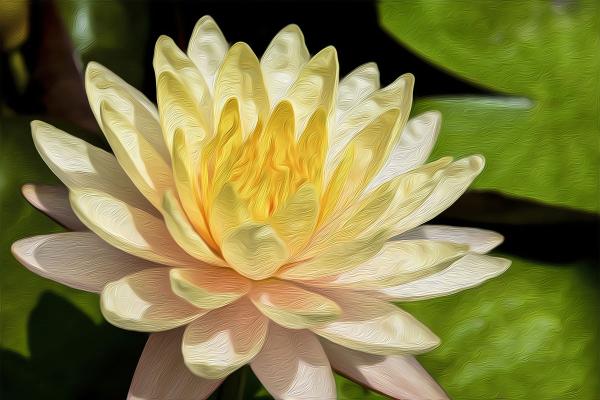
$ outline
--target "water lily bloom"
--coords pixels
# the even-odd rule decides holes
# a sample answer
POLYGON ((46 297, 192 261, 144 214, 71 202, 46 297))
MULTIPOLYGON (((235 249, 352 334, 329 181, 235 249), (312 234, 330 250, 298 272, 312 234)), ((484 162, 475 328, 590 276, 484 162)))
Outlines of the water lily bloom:
POLYGON ((91 108, 114 153, 106 152, 41 121, 32 122, 33 139, 42 158, 67 187, 25 185, 25 198, 72 231, 22 239, 13 245, 14 255, 31 271, 75 288, 100 293, 102 314, 110 323, 125 329, 151 333, 133 378, 128 399, 199 399, 208 397, 230 373, 247 364, 276 399, 335 399, 336 393, 333 371, 391 397, 405 399, 443 399, 446 395, 413 357, 439 345, 439 339, 427 327, 392 303, 438 297, 472 287, 507 270, 509 260, 484 255, 503 240, 497 233, 476 229, 423 224, 451 205, 483 169, 484 159, 476 155, 457 160, 448 157, 426 164, 440 125, 440 113, 428 112, 409 120, 414 76, 407 74, 381 89, 376 64, 364 64, 339 81, 337 54, 331 46, 310 57, 299 28, 291 24, 276 35, 260 60, 245 42, 230 46, 213 20, 207 16, 198 21, 185 54, 166 36, 157 40, 154 57, 158 106, 101 65, 89 63, 84 81, 91 108))

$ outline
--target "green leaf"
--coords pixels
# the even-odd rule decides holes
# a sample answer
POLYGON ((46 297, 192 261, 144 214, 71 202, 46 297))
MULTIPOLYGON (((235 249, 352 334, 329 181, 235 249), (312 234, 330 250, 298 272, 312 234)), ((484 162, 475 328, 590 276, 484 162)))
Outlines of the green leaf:
POLYGON ((474 188, 497 189, 507 194, 594 212, 600 211, 598 192, 600 157, 600 128, 598 123, 600 87, 600 41, 597 34, 600 29, 599 7, 594 1, 571 2, 506 2, 500 3, 478 2, 465 7, 457 2, 420 0, 408 2, 383 0, 379 7, 382 26, 405 45, 432 62, 467 80, 493 90, 526 98, 465 97, 425 99, 417 102, 416 113, 432 108, 442 111, 444 118, 439 142, 434 155, 457 155, 475 152, 483 153, 488 159, 488 166, 474 188))
POLYGON ((418 358, 452 398, 471 400, 492 398, 549 400, 562 399, 594 400, 600 392, 600 383, 596 377, 600 366, 600 339, 597 334, 600 328, 600 297, 598 275, 596 266, 580 264, 558 266, 544 265, 511 257, 514 263, 505 274, 478 287, 452 296, 400 305, 430 327, 442 340, 439 348, 418 358))
POLYGON ((0 237, 0 294, 1 348, 11 350, 25 356, 29 355, 29 348, 27 326, 31 312, 44 292, 50 291, 69 300, 96 322, 100 322, 102 318, 99 309, 97 295, 72 289, 38 276, 28 270, 17 262, 11 253, 10 247, 14 241, 26 237, 60 231, 60 227, 27 203, 21 195, 20 188, 24 183, 33 182, 51 183, 57 180, 39 157, 32 142, 28 120, 22 118, 0 119, 1 144, 0 149, 0 221, 2 221, 2 233, 0 237))

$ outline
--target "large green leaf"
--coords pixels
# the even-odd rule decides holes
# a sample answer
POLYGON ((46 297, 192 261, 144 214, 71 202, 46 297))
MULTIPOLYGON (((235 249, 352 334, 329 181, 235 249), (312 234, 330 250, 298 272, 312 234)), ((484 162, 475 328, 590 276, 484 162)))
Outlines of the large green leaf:
POLYGON ((468 290, 452 296, 400 305, 430 327, 442 340, 440 348, 420 357, 421 362, 453 398, 468 400, 491 399, 526 399, 547 400, 562 399, 595 400, 600 390, 597 374, 600 367, 600 340, 598 333, 600 326, 600 297, 598 271, 594 266, 584 264, 564 265, 543 265, 512 257, 514 263, 507 272, 477 288, 468 290))
POLYGON ((469 81, 502 93, 523 96, 518 98, 487 97, 431 98, 417 102, 416 112, 428 109, 440 109, 444 117, 440 139, 434 155, 483 153, 489 161, 487 168, 475 184, 475 188, 498 189, 509 195, 526 197, 548 203, 596 212, 600 211, 598 195, 600 175, 600 129, 598 117, 600 110, 600 36, 600 8, 595 1, 566 2, 475 2, 466 7, 461 2, 420 0, 407 2, 384 0, 379 5, 381 24, 405 45, 437 65, 469 81))

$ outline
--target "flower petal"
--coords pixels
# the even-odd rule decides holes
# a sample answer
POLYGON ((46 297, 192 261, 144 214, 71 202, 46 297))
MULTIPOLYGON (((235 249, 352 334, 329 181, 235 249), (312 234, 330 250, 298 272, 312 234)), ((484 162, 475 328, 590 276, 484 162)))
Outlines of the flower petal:
POLYGON ((190 324, 186 329, 183 339, 182 349, 185 362, 189 369, 195 374, 208 379, 221 379, 251 361, 262 348, 266 338, 269 322, 248 300, 243 299, 228 306, 213 310, 190 324))
POLYGON ((31 237, 17 241, 12 245, 11 249, 16 258, 31 271, 39 275, 77 289, 99 293, 105 285, 122 277, 156 265, 118 250, 108 244, 91 232, 67 232, 31 237))
POLYGON ((445 400, 449 398, 443 390, 413 356, 406 355, 381 356, 355 351, 321 338, 321 343, 334 370, 340 374, 360 384, 378 392, 397 399, 426 400, 445 400))
POLYGON ((398 142, 393 149, 390 156, 383 167, 371 182, 366 190, 368 191, 393 178, 401 174, 409 171, 425 163, 429 157, 436 141, 441 124, 441 113, 435 111, 427 112, 409 120, 402 132, 398 142))
POLYGON ((69 202, 69 194, 67 188, 61 185, 52 186, 50 185, 26 184, 22 186, 22 193, 29 203, 33 205, 38 210, 46 214, 51 218, 68 229, 76 231, 88 230, 86 226, 77 218, 72 209, 69 202))
POLYGON ((271 218, 270 223, 280 236, 286 243, 293 253, 304 245, 308 240, 312 234, 316 225, 319 212, 319 202, 318 195, 313 185, 309 184, 305 184, 291 197, 283 207, 278 208, 271 218))
POLYGON ((469 288, 477 286, 485 281, 501 274, 507 270, 512 261, 506 259, 475 254, 469 254, 455 262, 445 269, 435 274, 416 281, 392 287, 379 290, 379 292, 387 297, 400 301, 409 301, 426 299, 449 295, 469 288))
POLYGON ((290 282, 273 279, 255 282, 249 296, 256 307, 265 315, 280 325, 292 329, 298 329, 316 326, 332 321, 338 318, 340 314, 340 309, 334 302, 319 294, 304 289, 290 282))
POLYGON ((422 239, 444 241, 460 244, 464 244, 469 246, 469 250, 473 252, 483 254, 488 252, 503 242, 503 236, 497 232, 475 228, 438 225, 422 225, 398 236, 393 240, 417 240, 422 239))
POLYGON ((222 379, 212 380, 204 379, 192 374, 184 363, 181 351, 181 345, 184 328, 178 328, 166 332, 152 333, 148 340, 138 363, 128 394, 127 400, 202 400, 208 398, 221 383, 222 379))
POLYGON ((174 293, 197 307, 205 309, 212 309, 221 307, 231 303, 247 293, 250 289, 250 282, 245 278, 228 268, 214 267, 206 265, 199 268, 175 268, 171 269, 170 274, 171 287, 174 293))
POLYGON ((284 95, 287 90, 295 80, 304 64, 309 60, 310 56, 305 44, 303 35, 299 27, 295 24, 291 24, 282 29, 272 40, 260 61, 261 66, 266 86, 268 90, 270 101, 272 106, 276 104, 284 95))
POLYGON ((214 20, 209 16, 203 16, 196 24, 192 33, 188 46, 187 53, 189 57, 200 71, 211 92, 214 92, 214 85, 215 77, 219 68, 223 62, 229 46, 223 34, 214 20))
POLYGON ((409 314, 394 305, 378 299, 369 294, 357 292, 349 293, 330 291, 323 291, 327 296, 332 298, 342 309, 342 315, 338 320, 322 326, 311 328, 313 332, 339 345, 367 353, 383 355, 403 354, 410 353, 415 354, 431 350, 439 344, 439 339, 425 326, 409 314))
POLYGON ((296 137, 300 136, 303 131, 308 120, 318 108, 325 110, 326 116, 330 114, 333 108, 337 91, 339 68, 337 54, 334 47, 330 46, 322 50, 313 57, 304 65, 295 81, 289 89, 285 97, 292 103, 296 120, 296 137))
POLYGON ((85 75, 85 86, 90 106, 101 128, 105 133, 105 126, 100 116, 100 106, 102 102, 109 104, 112 109, 119 113, 121 117, 128 121, 132 127, 152 148, 157 155, 162 158, 162 162, 168 162, 170 158, 168 150, 165 145, 161 129, 158 120, 158 113, 155 105, 139 91, 124 81, 115 74, 105 67, 95 62, 89 62, 86 68, 85 75))
POLYGON ((206 312, 206 311, 193 306, 172 292, 169 280, 169 267, 148 269, 129 275, 119 280, 106 285, 101 294, 101 310, 103 315, 111 324, 124 329, 146 332, 154 332, 168 330, 187 324, 206 312))
POLYGON ((211 110, 212 104, 210 92, 202 76, 191 60, 177 46, 172 39, 166 36, 160 36, 156 43, 153 62, 156 80, 158 106, 160 117, 160 124, 162 128, 165 142, 171 152, 175 133, 180 129, 184 134, 187 141, 197 144, 204 139, 212 134, 212 115, 211 110))
POLYGON ((117 111, 108 103, 103 101, 100 105, 100 117, 105 135, 120 165, 143 195, 153 204, 155 208, 160 209, 163 192, 174 187, 170 164, 166 162, 152 146, 149 142, 147 142, 137 129, 124 115, 117 111))
POLYGON ((211 231, 217 243, 221 243, 224 236, 230 235, 231 231, 250 219, 250 216, 246 204, 241 200, 231 184, 226 183, 214 199, 211 209, 210 219, 209 219, 211 231))
POLYGON ((90 190, 77 189, 71 190, 70 201, 76 215, 87 227, 108 243, 121 250, 147 260, 174 266, 185 266, 194 265, 199 263, 186 253, 172 240, 165 224, 162 220, 144 211, 134 207, 106 193, 90 190))
POLYGON ((285 244, 278 236, 271 226, 264 224, 260 224, 251 222, 247 222, 237 228, 224 238, 221 249, 224 257, 233 268, 241 274, 251 279, 259 280, 270 277, 284 262, 288 257, 289 253, 285 244))
POLYGON ((371 62, 362 65, 356 68, 342 79, 339 84, 338 89, 336 105, 336 121, 340 121, 344 113, 348 111, 358 104, 368 96, 380 88, 379 75, 379 71, 376 63, 371 62))
POLYGON ((337 286, 362 290, 394 286, 403 283, 410 282, 439 271, 467 252, 468 246, 448 242, 429 240, 404 240, 387 242, 379 253, 372 258, 355 268, 330 279, 324 279, 313 282, 319 286, 337 286))
POLYGON ((230 48, 216 77, 213 114, 216 121, 219 117, 226 103, 230 98, 235 97, 239 102, 244 138, 253 132, 257 124, 266 122, 269 110, 269 101, 258 59, 252 50, 246 43, 238 42, 230 48))
POLYGON ((210 264, 219 265, 225 265, 222 259, 216 255, 204 240, 194 229, 187 218, 178 200, 171 191, 165 194, 162 206, 164 222, 168 231, 177 244, 193 257, 210 264))
POLYGON ((82 188, 98 190, 140 209, 154 213, 155 210, 140 193, 122 169, 113 155, 84 141, 41 121, 32 121, 31 125, 34 143, 41 156, 56 176, 71 190, 82 188))
POLYGON ((262 350, 251 363, 253 371, 271 395, 276 399, 332 400, 336 398, 335 384, 331 368, 321 345, 315 335, 305 330, 289 330, 272 323, 270 326, 267 340, 262 350))
POLYGON ((432 192, 416 210, 406 217, 399 220, 395 225, 393 229, 394 235, 400 234, 416 227, 424 223, 433 218, 453 204, 466 190, 483 169, 485 162, 482 156, 477 155, 473 155, 454 162, 447 167, 441 174, 441 179, 432 192))

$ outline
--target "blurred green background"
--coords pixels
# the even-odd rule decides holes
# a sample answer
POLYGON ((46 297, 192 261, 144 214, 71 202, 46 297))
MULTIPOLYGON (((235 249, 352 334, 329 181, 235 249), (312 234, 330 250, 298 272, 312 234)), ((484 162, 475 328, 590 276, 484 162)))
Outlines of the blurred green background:
MULTIPOLYGON (((405 71, 416 75, 415 113, 434 108, 443 112, 442 131, 433 156, 481 153, 487 158, 487 167, 469 192, 434 222, 494 229, 507 237, 497 253, 514 261, 509 272, 481 286, 449 297, 401 305, 429 325, 442 339, 442 346, 419 359, 453 399, 600 399, 600 281, 599 277, 600 207, 600 6, 593 0, 515 1, 447 1, 435 0, 362 2, 233 2, 100 0, 58 0, 48 1, 0 0, 0 111, 0 397, 4 399, 124 399, 146 335, 119 330, 102 321, 96 295, 72 290, 37 276, 20 266, 10 254, 10 243, 23 237, 62 229, 23 201, 19 187, 26 182, 57 182, 33 149, 28 121, 41 118, 105 148, 83 92, 82 67, 91 60, 99 61, 154 99, 154 76, 151 66, 153 44, 159 34, 168 34, 183 48, 197 19, 208 13, 216 19, 230 42, 247 41, 260 55, 276 32, 290 22, 300 24, 312 53, 331 43, 338 49, 342 75, 368 60, 378 62, 384 86, 405 71)), ((382 398, 338 376, 339 399, 369 399, 382 398)), ((269 398, 249 369, 244 398, 269 398)), ((222 399, 233 398, 226 385, 213 396, 222 399)), ((239 372, 228 379, 233 387, 242 378, 239 372)))

